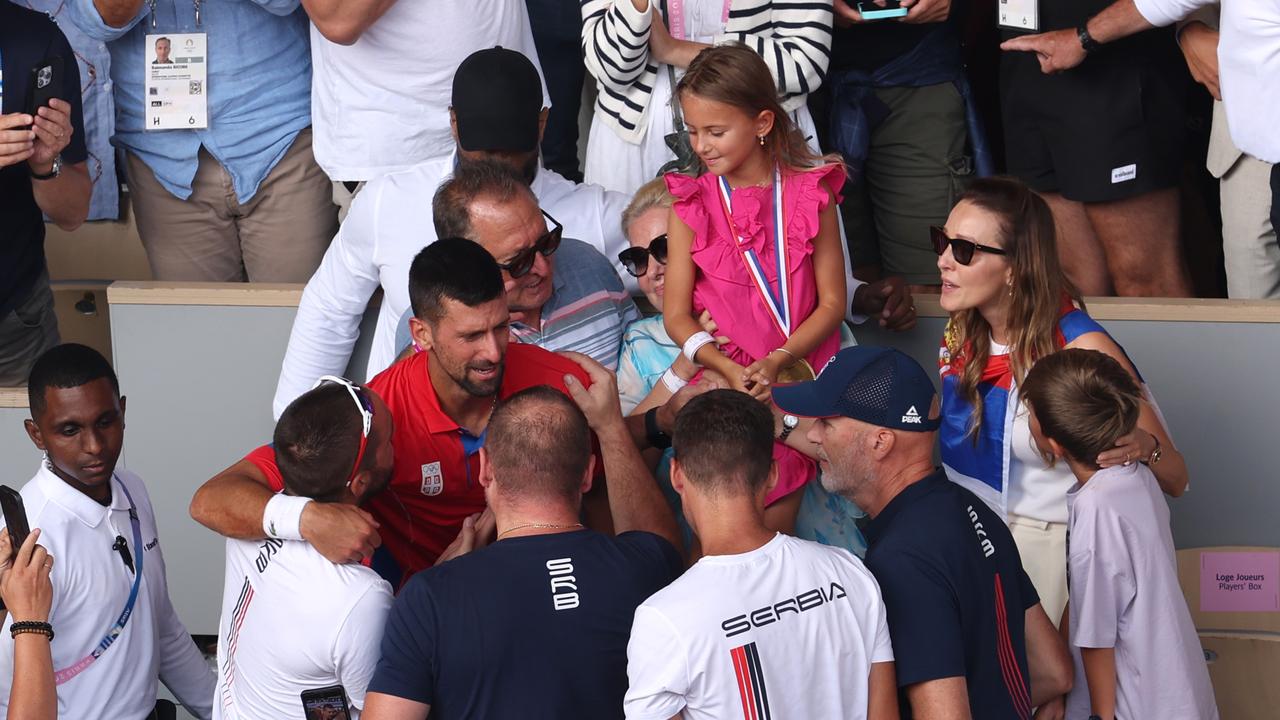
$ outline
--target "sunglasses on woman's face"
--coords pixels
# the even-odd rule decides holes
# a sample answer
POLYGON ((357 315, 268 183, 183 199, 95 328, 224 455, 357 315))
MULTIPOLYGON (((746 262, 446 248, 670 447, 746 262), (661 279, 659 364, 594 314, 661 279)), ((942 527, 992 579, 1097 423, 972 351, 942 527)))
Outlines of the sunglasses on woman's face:
POLYGON ((500 269, 506 271, 512 279, 520 278, 528 273, 533 267, 537 254, 548 257, 555 253, 561 242, 564 226, 543 210, 542 215, 553 225, 548 231, 538 238, 532 246, 519 252, 508 263, 499 263, 500 269))
POLYGON ((954 259, 960 264, 967 266, 972 262, 975 250, 997 255, 1008 255, 1005 250, 995 247, 979 244, 966 239, 949 237, 941 226, 930 226, 931 241, 936 254, 940 256, 944 254, 948 246, 951 248, 954 259))
POLYGON ((619 253, 618 258, 629 274, 637 278, 642 277, 648 272, 648 265, 650 257, 665 266, 667 255, 667 235, 663 234, 654 238, 647 248, 637 247, 632 247, 619 253))

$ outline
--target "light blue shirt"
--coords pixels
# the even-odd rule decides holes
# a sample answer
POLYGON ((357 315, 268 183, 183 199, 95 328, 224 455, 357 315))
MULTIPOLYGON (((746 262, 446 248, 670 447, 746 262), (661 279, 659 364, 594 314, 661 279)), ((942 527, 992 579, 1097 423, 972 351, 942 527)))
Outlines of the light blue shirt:
POLYGON ((119 218, 119 184, 116 171, 115 152, 110 143, 114 128, 114 115, 112 95, 113 84, 110 78, 110 55, 103 41, 86 36, 68 17, 65 3, 60 0, 26 0, 26 4, 32 9, 49 14, 58 25, 76 54, 79 67, 82 90, 82 112, 88 157, 86 163, 92 187, 88 220, 115 220, 119 218))
POLYGON ((300 131, 310 125, 311 64, 309 42, 309 22, 298 0, 218 0, 201 4, 201 25, 196 27, 193 1, 187 0, 156 0, 156 28, 152 28, 150 4, 144 0, 138 13, 122 28, 108 27, 90 0, 67 0, 67 16, 88 37, 106 42, 111 56, 111 78, 115 87, 116 132, 112 143, 139 156, 166 189, 181 199, 189 198, 202 144, 230 175, 239 201, 243 204, 255 194, 262 181, 288 149, 300 131), (200 130, 144 131, 144 79, 146 75, 146 35, 206 32, 208 40, 208 74, 206 88, 209 106, 209 128, 200 130))

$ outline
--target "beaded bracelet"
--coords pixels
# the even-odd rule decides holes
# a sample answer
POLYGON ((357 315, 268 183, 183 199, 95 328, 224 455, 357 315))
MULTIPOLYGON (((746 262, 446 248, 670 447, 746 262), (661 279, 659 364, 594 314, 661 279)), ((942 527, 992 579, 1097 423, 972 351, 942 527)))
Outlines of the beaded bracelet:
POLYGON ((16 639, 19 634, 30 633, 45 635, 51 642, 54 637, 54 632, 52 626, 48 622, 25 621, 11 623, 11 636, 16 639))

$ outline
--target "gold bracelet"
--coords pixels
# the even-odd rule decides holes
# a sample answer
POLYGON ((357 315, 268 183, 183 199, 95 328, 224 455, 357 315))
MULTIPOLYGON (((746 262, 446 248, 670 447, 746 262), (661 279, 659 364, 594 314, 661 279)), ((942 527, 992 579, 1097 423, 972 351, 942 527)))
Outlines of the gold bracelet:
POLYGON ((786 354, 791 357, 793 362, 797 361, 798 357, 793 353, 784 347, 781 346, 770 352, 776 352, 780 351, 786 354))

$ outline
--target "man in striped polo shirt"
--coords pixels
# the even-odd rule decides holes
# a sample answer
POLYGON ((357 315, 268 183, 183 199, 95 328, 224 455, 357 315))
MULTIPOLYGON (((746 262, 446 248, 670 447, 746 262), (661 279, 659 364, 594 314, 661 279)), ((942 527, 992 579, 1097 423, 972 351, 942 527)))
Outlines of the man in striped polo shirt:
MULTIPOLYGON (((594 246, 576 239, 563 238, 560 222, 539 208, 538 199, 516 171, 503 162, 484 160, 458 166, 453 176, 439 188, 432 203, 437 238, 462 237, 480 244, 497 260, 503 272, 511 318, 512 339, 554 351, 572 350, 586 355, 615 371, 624 328, 641 316, 611 264, 594 246)), ((400 325, 407 327, 407 314, 400 325)))

